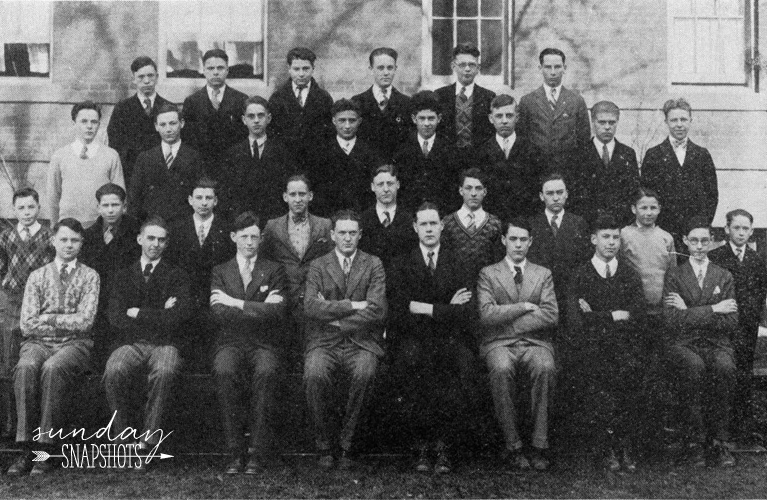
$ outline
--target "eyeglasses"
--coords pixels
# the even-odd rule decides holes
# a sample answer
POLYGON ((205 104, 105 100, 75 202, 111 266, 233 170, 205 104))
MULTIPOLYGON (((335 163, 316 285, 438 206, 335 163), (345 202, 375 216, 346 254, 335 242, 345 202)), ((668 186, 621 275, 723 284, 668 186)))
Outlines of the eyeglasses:
POLYGON ((467 68, 471 69, 475 69, 479 66, 478 65, 477 63, 465 62, 461 62, 463 63, 456 63, 457 66, 462 69, 466 69, 467 68))
POLYGON ((688 238, 688 242, 693 245, 696 245, 700 243, 702 245, 707 245, 711 242, 711 238, 700 238, 702 239, 694 238, 688 238))

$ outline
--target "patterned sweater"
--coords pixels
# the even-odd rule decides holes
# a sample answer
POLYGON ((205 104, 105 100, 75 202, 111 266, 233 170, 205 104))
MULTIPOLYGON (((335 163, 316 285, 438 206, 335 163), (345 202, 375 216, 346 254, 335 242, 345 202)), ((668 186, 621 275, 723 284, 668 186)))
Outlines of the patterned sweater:
POLYGON ((52 261, 54 256, 54 251, 51 243, 53 235, 47 227, 43 226, 26 243, 22 240, 15 226, 1 231, 0 236, 0 274, 2 278, 1 287, 9 293, 21 295, 30 274, 35 270, 52 261))
POLYGON ((470 283, 475 284, 482 268, 500 261, 504 255, 504 249, 501 242, 502 232, 502 224, 499 218, 494 215, 488 213, 483 223, 470 233, 460 220, 459 216, 455 212, 442 219, 444 227, 441 238, 441 243, 451 250, 460 268, 466 273, 464 277, 470 283))
POLYGON ((89 338, 96 314, 100 287, 100 279, 97 272, 78 261, 73 272, 66 282, 62 282, 55 262, 50 263, 32 272, 26 284, 21 311, 20 327, 25 338, 33 338, 53 343, 63 343, 75 338, 89 338))

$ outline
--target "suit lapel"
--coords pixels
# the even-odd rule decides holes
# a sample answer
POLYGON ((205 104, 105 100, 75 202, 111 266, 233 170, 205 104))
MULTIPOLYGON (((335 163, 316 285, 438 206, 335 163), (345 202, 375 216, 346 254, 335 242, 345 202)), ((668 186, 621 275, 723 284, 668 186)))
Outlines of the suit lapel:
POLYGON ((539 274, 528 264, 523 274, 522 286, 519 293, 518 300, 519 302, 528 301, 536 287, 539 279, 539 274))
POLYGON ((352 263, 349 275, 348 285, 346 285, 346 290, 345 294, 347 298, 351 296, 357 286, 358 286, 363 274, 363 270, 367 264, 367 256, 359 251, 358 251, 352 263))
MULTIPOLYGON (((543 85, 536 90, 534 95, 536 102, 546 116, 552 117, 554 112, 553 111, 547 98, 543 85)), ((559 100, 558 105, 559 107, 559 100)))
POLYGON ((264 265, 261 259, 257 259, 253 269, 251 273, 251 281, 245 291, 245 300, 252 299, 259 291, 260 287, 263 282, 265 278, 264 265))
MULTIPOLYGON (((683 281, 687 289, 688 294, 696 303, 700 303, 703 291, 701 289, 694 271, 689 261, 684 264, 682 273, 683 281)), ((704 278, 704 289, 706 285, 706 281, 704 278)))
POLYGON ((327 254, 326 259, 330 261, 326 263, 325 269, 337 286, 339 290, 344 291, 346 290, 345 278, 340 264, 339 264, 337 256, 334 250, 327 254))
MULTIPOLYGON (((288 219, 290 216, 290 212, 284 216, 279 218, 276 225, 277 237, 278 241, 287 248, 296 259, 300 259, 290 240, 288 228, 288 219)), ((307 250, 308 253, 308 247, 307 250)))
POLYGON ((227 277, 227 282, 231 284, 231 285, 234 290, 235 296, 240 297, 245 297, 245 292, 244 285, 239 270, 238 263, 236 257, 229 261, 225 270, 227 277))
MULTIPOLYGON (((512 273, 506 261, 504 260, 497 264, 498 274, 498 280, 506 292, 510 299, 510 303, 517 303, 519 300, 519 293, 515 284, 512 273)), ((524 286, 524 279, 523 284, 524 286)))

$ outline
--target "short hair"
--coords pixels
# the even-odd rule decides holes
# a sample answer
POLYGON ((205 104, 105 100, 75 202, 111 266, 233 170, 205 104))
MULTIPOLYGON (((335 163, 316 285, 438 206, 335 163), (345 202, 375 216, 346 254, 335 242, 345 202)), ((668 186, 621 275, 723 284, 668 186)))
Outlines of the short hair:
POLYGON ((285 183, 285 188, 287 191, 287 186, 292 182, 301 182, 305 183, 308 191, 312 191, 312 184, 309 178, 306 174, 302 173, 297 173, 299 174, 294 174, 288 177, 285 183))
POLYGON ((556 180, 562 181, 567 188, 567 182, 563 174, 556 172, 552 172, 546 175, 541 178, 540 187, 542 192, 544 186, 547 182, 554 181, 558 181, 556 180))
POLYGON ((65 227, 80 235, 81 239, 85 237, 85 231, 82 225, 77 219, 71 218, 64 218, 54 225, 53 230, 53 235, 57 234, 59 230, 63 227, 65 227))
POLYGON ((669 112, 674 109, 681 109, 687 111, 690 116, 692 115, 692 109, 688 101, 684 98, 678 98, 676 99, 670 99, 665 102, 662 108, 665 117, 668 117, 669 112))
POLYGON ((370 67, 373 67, 374 57, 381 55, 385 55, 389 56, 395 60, 395 64, 398 58, 398 54, 396 50, 392 48, 386 47, 380 47, 375 49, 370 53, 369 58, 370 67))
POLYGON ((593 223, 592 222, 591 234, 597 234, 601 230, 620 230, 621 226, 617 218, 613 214, 607 213, 599 214, 593 223))
POLYGON ((202 60, 203 64, 210 58, 220 58, 224 60, 228 66, 229 58, 226 52, 223 49, 215 48, 207 51, 203 54, 202 60))
POLYGON ((170 233, 168 225, 165 220, 161 216, 157 215, 151 215, 142 223, 140 227, 139 234, 143 233, 145 228, 152 226, 160 227, 166 231, 166 235, 170 233))
POLYGON ((142 68, 148 66, 152 66, 157 73, 158 68, 154 60, 149 57, 145 56, 139 56, 132 62, 130 68, 132 73, 135 73, 142 68))
POLYGON ((237 216, 234 221, 232 227, 231 231, 235 233, 242 230, 255 225, 260 227, 260 220, 258 216, 252 211, 245 211, 237 216))
POLYGON ((513 96, 506 94, 500 94, 492 99, 490 106, 491 110, 500 108, 506 106, 510 105, 514 105, 516 110, 517 105, 516 101, 513 96))
POLYGON ((124 188, 116 184, 110 182, 105 184, 98 188, 95 194, 95 197, 98 202, 100 202, 102 197, 108 195, 117 195, 121 202, 125 203, 126 197, 126 192, 124 188))
POLYGON ((15 202, 18 198, 22 198, 31 197, 39 204, 39 194, 34 188, 30 187, 24 187, 14 191, 12 199, 12 203, 15 204, 15 202))
POLYGON ((415 115, 424 110, 428 110, 433 111, 440 115, 442 111, 440 101, 436 94, 432 91, 424 90, 413 95, 410 100, 410 110, 412 115, 415 115))
POLYGON ((371 183, 375 178, 376 176, 382 173, 387 173, 396 178, 398 178, 398 169, 396 165, 392 164, 382 164, 378 166, 371 169, 371 183))
POLYGON ((501 234, 505 237, 507 234, 510 227, 518 227, 527 230, 529 235, 532 236, 532 226, 527 218, 517 216, 509 218, 503 221, 502 226, 503 233, 501 234))
POLYGON ((692 230, 702 228, 707 229, 711 234, 711 225, 709 220, 706 216, 700 215, 695 215, 688 219, 685 225, 685 231, 684 236, 687 236, 692 230))
POLYGON ((731 211, 727 212, 726 217, 726 222, 728 226, 732 223, 733 219, 738 216, 742 216, 748 218, 752 226, 754 221, 753 215, 749 212, 743 209, 736 209, 731 211))
POLYGON ((334 102, 331 108, 331 115, 333 118, 337 114, 346 111, 351 111, 355 112, 359 116, 361 116, 361 110, 359 105, 356 100, 343 98, 334 102))
POLYGON ((474 167, 462 170, 459 176, 459 186, 463 186, 466 178, 470 178, 479 180, 483 187, 487 187, 487 177, 479 168, 474 167))
POLYGON ((202 176, 193 184, 190 193, 191 196, 196 189, 211 189, 214 191, 214 195, 217 195, 218 187, 218 183, 213 179, 207 176, 202 176))
POLYGON ((561 57, 563 65, 566 61, 566 57, 563 51, 559 49, 555 48, 544 48, 539 55, 539 63, 542 65, 544 61, 544 57, 547 55, 556 55, 561 57))
POLYGON ((474 44, 468 43, 460 43, 452 50, 453 59, 457 58, 458 55, 465 54, 470 55, 476 58, 480 58, 480 52, 478 48, 474 44))
POLYGON ((362 229, 362 225, 360 216, 356 211, 349 209, 342 209, 337 211, 332 215, 331 219, 332 225, 332 229, 335 230, 337 222, 346 220, 353 221, 357 222, 360 229, 362 229))
POLYGON ((247 98, 244 102, 242 111, 242 115, 245 115, 248 107, 253 104, 259 105, 263 106, 266 112, 270 114, 270 110, 268 100, 261 96, 255 95, 247 98))
POLYGON ((413 214, 413 220, 416 224, 418 220, 418 213, 422 211, 429 210, 433 210, 437 212, 439 218, 441 219, 440 212, 438 205, 432 202, 427 201, 420 204, 413 214))
POLYGON ((295 47, 288 52, 286 57, 288 65, 291 65, 294 60, 308 60, 313 67, 317 58, 314 52, 310 49, 305 47, 295 47))
POLYGON ((643 197, 655 198, 658 202, 659 205, 662 205, 660 197, 656 191, 652 189, 645 187, 639 187, 635 193, 632 201, 632 205, 636 205, 643 197))
POLYGON ((156 124, 159 116, 160 115, 166 113, 173 112, 177 113, 180 120, 181 114, 178 107, 174 104, 169 102, 161 105, 157 113, 154 118, 156 124))
POLYGON ((85 101, 81 102, 74 105, 71 111, 71 117, 73 121, 75 121, 80 111, 85 110, 92 110, 96 111, 100 121, 102 114, 100 105, 90 100, 85 101))
POLYGON ((600 101, 593 105, 591 109, 591 119, 595 120, 598 113, 609 113, 614 115, 619 118, 620 116, 620 108, 616 104, 611 101, 604 101, 600 101))

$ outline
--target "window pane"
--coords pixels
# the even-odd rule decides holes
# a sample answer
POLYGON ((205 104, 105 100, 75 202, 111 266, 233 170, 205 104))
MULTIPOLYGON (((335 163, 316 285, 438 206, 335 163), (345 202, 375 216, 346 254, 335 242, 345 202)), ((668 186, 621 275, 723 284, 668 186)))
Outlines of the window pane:
POLYGON ((474 20, 459 20, 457 23, 457 39, 458 43, 469 43, 477 45, 477 32, 478 22, 474 20))
POLYGON ((480 48, 481 52, 482 73, 488 75, 499 75, 502 73, 503 63, 502 59, 503 55, 503 25, 502 21, 490 20, 492 21, 482 21, 481 29, 482 43, 480 48))
POLYGON ((745 82, 745 75, 746 73, 744 56, 744 43, 743 22, 739 19, 725 19, 720 21, 720 38, 717 43, 718 47, 727 49, 728 57, 721 56, 717 58, 721 64, 720 70, 725 78, 732 82, 737 82, 741 83, 745 82))
POLYGON ((481 0, 481 15, 485 17, 501 17, 503 14, 503 4, 501 0, 481 0))
POLYGON ((452 57, 452 49, 454 45, 452 34, 452 20, 433 19, 432 48, 432 74, 437 75, 447 75, 451 74, 451 70, 450 65, 452 57))
POLYGON ((744 16, 744 0, 719 0, 718 5, 718 14, 721 16, 744 16))
POLYGON ((224 47, 229 58, 229 72, 228 76, 231 78, 263 78, 263 63, 261 55, 263 50, 263 42, 226 42, 224 47))
POLYGON ((476 17, 478 14, 478 6, 479 0, 457 0, 457 16, 462 17, 476 17))
POLYGON ((2 45, 2 51, 0 54, 0 76, 37 77, 48 77, 50 72, 50 44, 38 44, 8 43, 2 45))
POLYGON ((695 12, 696 16, 712 16, 716 15, 716 10, 715 8, 716 0, 695 0, 695 12))
POLYGON ((696 50, 696 66, 695 71, 700 74, 715 75, 717 63, 717 52, 716 48, 717 38, 717 33, 716 29, 718 24, 717 20, 697 19, 695 44, 696 50))
POLYGON ((51 2, 14 1, 0 3, 0 43, 50 43, 50 30, 51 24, 50 20, 51 2))
POLYGON ((432 0, 432 15, 436 17, 453 17, 453 0, 432 0))
POLYGON ((177 42, 173 43, 169 40, 168 45, 166 64, 167 77, 182 78, 195 78, 202 77, 202 63, 201 59, 202 53, 199 48, 197 41, 193 41, 177 42))
POLYGON ((694 20, 686 20, 676 19, 674 22, 674 42, 672 46, 676 49, 672 51, 674 58, 674 73, 678 75, 681 74, 692 74, 695 70, 694 24, 694 20))

